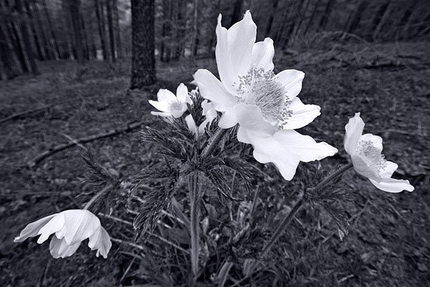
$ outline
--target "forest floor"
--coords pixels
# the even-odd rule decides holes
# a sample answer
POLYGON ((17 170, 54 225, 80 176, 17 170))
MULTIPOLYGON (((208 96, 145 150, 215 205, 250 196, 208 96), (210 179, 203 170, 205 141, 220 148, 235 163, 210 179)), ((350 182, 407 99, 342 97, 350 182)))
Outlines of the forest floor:
MULTIPOLYGON (((393 177, 407 179, 416 187, 413 193, 388 194, 376 189, 366 180, 351 172, 345 174, 348 184, 356 191, 355 207, 351 212, 350 233, 341 241, 334 226, 321 219, 307 219, 313 214, 311 209, 305 207, 284 237, 285 242, 297 241, 279 246, 279 254, 270 263, 283 272, 274 286, 427 286, 430 281, 430 153, 430 42, 369 45, 364 43, 326 46, 318 45, 319 49, 304 49, 300 51, 277 52, 274 61, 277 72, 290 68, 300 69, 306 73, 300 98, 305 103, 318 104, 321 108, 321 115, 302 132, 336 146, 340 151, 338 156, 320 162, 324 166, 332 166, 348 160, 343 149, 344 126, 356 112, 360 112, 366 124, 365 132, 380 135, 384 140, 384 153, 387 159, 398 163, 399 168, 393 177)), ((40 63, 41 76, 22 76, 0 84, 0 286, 128 286, 134 283, 140 286, 161 286, 161 282, 139 281, 139 272, 144 273, 133 255, 133 247, 114 242, 108 259, 97 258, 83 245, 74 256, 64 259, 51 259, 47 242, 39 246, 33 238, 17 245, 13 240, 29 222, 62 210, 81 207, 96 191, 82 180, 86 166, 81 157, 82 149, 77 146, 65 149, 45 158, 36 158, 43 152, 61 144, 67 144, 74 140, 113 130, 129 129, 116 135, 85 143, 104 167, 125 176, 135 173, 147 159, 148 152, 139 135, 140 126, 160 127, 163 123, 151 114, 147 99, 154 99, 158 88, 167 88, 174 92, 179 82, 190 83, 194 72, 200 67, 216 72, 214 59, 202 59, 157 64, 159 85, 140 91, 128 91, 129 79, 128 63, 109 65, 99 62, 93 62, 80 66, 71 61, 40 63)), ((124 231, 101 219, 112 237, 133 239, 132 235, 118 234, 124 231)), ((256 279, 240 286, 259 286, 256 279)), ((267 272, 266 276, 276 277, 280 274, 267 272)), ((170 286, 186 286, 181 282, 176 282, 170 286)), ((232 269, 232 278, 240 271, 232 269)), ((167 278, 175 278, 170 274, 162 274, 167 278)))

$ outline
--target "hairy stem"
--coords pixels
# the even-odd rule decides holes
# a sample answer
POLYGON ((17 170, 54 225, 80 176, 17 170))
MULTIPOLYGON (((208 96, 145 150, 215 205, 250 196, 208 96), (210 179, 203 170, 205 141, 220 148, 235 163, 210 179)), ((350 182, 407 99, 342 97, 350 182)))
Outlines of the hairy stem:
POLYGON ((201 157, 204 158, 210 155, 214 150, 225 134, 227 133, 228 129, 224 129, 218 128, 218 129, 213 136, 209 139, 208 143, 202 152, 201 157))
POLYGON ((105 193, 111 189, 112 187, 112 185, 111 184, 107 184, 104 188, 90 199, 83 208, 84 210, 88 210, 91 205, 100 197, 105 193))
POLYGON ((199 181, 199 175, 197 171, 189 175, 188 179, 190 202, 190 225, 191 247, 191 261, 193 278, 193 282, 196 282, 199 266, 199 226, 200 208, 201 184, 199 181))

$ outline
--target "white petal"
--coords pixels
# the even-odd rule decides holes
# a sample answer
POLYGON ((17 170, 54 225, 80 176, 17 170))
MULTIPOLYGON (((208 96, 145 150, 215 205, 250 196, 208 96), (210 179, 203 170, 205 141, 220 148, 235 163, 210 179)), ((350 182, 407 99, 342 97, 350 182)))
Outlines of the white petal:
POLYGON ((163 112, 157 112, 151 111, 151 114, 157 116, 168 117, 172 117, 172 114, 163 112))
POLYGON ((364 121, 360 118, 360 113, 356 113, 354 117, 350 119, 348 123, 345 127, 346 133, 345 132, 344 145, 345 151, 351 156, 355 154, 356 152, 357 146, 359 142, 363 132, 364 126, 364 121))
POLYGON ((300 92, 302 88, 302 82, 304 78, 305 74, 301 71, 296 70, 292 69, 288 69, 290 70, 285 70, 277 74, 274 78, 277 82, 281 83, 285 89, 287 93, 287 95, 290 101, 294 99, 300 92))
POLYGON ((191 100, 189 96, 187 87, 182 83, 177 87, 176 96, 177 94, 177 99, 182 102, 187 103, 191 103, 191 100))
POLYGON ((252 65, 258 69, 261 68, 265 70, 263 71, 272 71, 274 68, 273 59, 274 53, 274 49, 273 40, 269 38, 265 38, 265 40, 260 42, 258 42, 253 45, 252 54, 252 65))
POLYGON ((266 121, 263 117, 260 108, 255 105, 252 105, 241 103, 234 107, 234 112, 236 115, 237 120, 240 126, 253 132, 254 133, 267 136, 272 135, 278 130, 277 123, 272 124, 266 121))
POLYGON ((374 180, 370 179, 371 183, 379 189, 387 192, 396 193, 406 190, 411 192, 415 189, 414 188, 407 180, 400 180, 389 178, 385 178, 380 181, 379 182, 374 180))
POLYGON ((77 242, 77 243, 71 245, 67 245, 66 241, 63 239, 59 239, 54 235, 51 240, 49 248, 51 254, 55 259, 68 257, 74 254, 80 246, 81 242, 77 242))
POLYGON ((324 142, 317 143, 311 136, 303 135, 293 130, 281 130, 273 135, 273 138, 277 140, 285 149, 294 154, 300 156, 300 161, 307 162, 316 160, 320 160, 326 157, 331 156, 337 153, 337 149, 324 142))
POLYGON ((167 102, 176 101, 177 99, 175 95, 170 91, 166 89, 160 89, 157 94, 157 95, 158 102, 167 102))
POLYGON ((285 129, 297 129, 305 126, 312 122, 316 117, 320 115, 320 107, 316 105, 306 105, 302 103, 300 99, 297 97, 290 103, 289 109, 292 110, 292 117, 288 118, 287 123, 282 127, 285 129))
POLYGON ((378 171, 375 167, 369 166, 366 159, 358 155, 351 155, 351 157, 353 165, 354 170, 361 175, 370 179, 372 179, 376 181, 380 181, 382 178, 378 171))
POLYGON ((167 112, 169 108, 169 102, 164 101, 160 102, 155 101, 151 100, 147 101, 154 107, 158 110, 163 112, 167 112))
POLYGON ((87 210, 68 210, 61 212, 64 214, 65 222, 65 228, 66 232, 64 238, 67 244, 70 245, 84 240, 93 234, 101 226, 100 221, 97 216, 96 216, 87 210))
POLYGON ((194 75, 195 82, 197 83, 200 92, 203 98, 210 100, 214 108, 218 111, 223 112, 237 104, 237 97, 233 96, 226 90, 222 84, 212 73, 207 70, 203 69, 199 69, 194 75))
POLYGON ((90 235, 88 246, 93 250, 97 249, 96 257, 99 257, 100 254, 106 259, 112 245, 109 235, 103 227, 99 227, 101 228, 95 233, 91 236, 90 235))
POLYGON ((45 225, 39 230, 38 234, 42 235, 38 238, 37 243, 41 244, 42 243, 47 240, 50 235, 57 232, 62 230, 64 227, 65 223, 65 219, 63 213, 58 213, 45 225))
POLYGON ((380 171, 380 176, 384 178, 390 178, 393 174, 394 172, 398 167, 399 166, 395 163, 390 161, 386 161, 385 164, 384 168, 380 171))
POLYGON ((236 90, 235 86, 239 76, 245 76, 251 67, 252 51, 256 38, 256 26, 252 19, 249 10, 245 14, 244 19, 236 23, 227 30, 221 26, 222 15, 218 16, 218 22, 216 30, 217 37, 216 54, 216 60, 220 78, 224 86, 230 93, 234 94, 236 90))
POLYGON ((38 235, 41 228, 55 216, 58 214, 54 214, 40 219, 34 222, 29 224, 21 231, 19 236, 14 238, 14 242, 21 242, 25 240, 30 237, 33 237, 38 235))
POLYGON ((190 115, 189 115, 185 117, 185 120, 188 128, 197 138, 198 134, 198 130, 195 122, 192 116, 190 115))

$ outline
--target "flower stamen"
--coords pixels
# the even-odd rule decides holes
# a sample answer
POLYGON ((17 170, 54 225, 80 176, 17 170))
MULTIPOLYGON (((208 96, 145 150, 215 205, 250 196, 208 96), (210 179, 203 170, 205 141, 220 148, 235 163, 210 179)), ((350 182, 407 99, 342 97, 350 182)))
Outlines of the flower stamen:
POLYGON ((369 165, 370 166, 374 168, 378 171, 383 170, 386 166, 386 162, 385 157, 378 148, 376 148, 372 141, 366 141, 362 140, 358 143, 357 148, 357 154, 361 156, 369 165))

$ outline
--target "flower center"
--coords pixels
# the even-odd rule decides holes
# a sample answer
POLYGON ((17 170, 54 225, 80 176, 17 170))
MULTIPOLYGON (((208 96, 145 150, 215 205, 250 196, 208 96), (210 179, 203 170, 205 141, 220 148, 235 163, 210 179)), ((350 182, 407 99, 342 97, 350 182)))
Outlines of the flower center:
POLYGON ((367 141, 361 140, 358 145, 357 148, 357 152, 365 161, 369 166, 379 171, 382 169, 384 169, 386 165, 386 161, 384 156, 379 149, 377 149, 371 141, 367 141))
POLYGON ((169 103, 169 110, 172 111, 181 111, 183 110, 183 106, 184 104, 180 101, 173 101, 169 103))
POLYGON ((289 108, 290 102, 287 93, 282 84, 273 79, 274 75, 272 71, 266 72, 262 69, 251 68, 245 76, 240 76, 237 92, 242 101, 248 104, 254 104, 259 107, 265 120, 269 122, 278 122, 279 126, 281 127, 287 123, 288 119, 292 114, 292 112, 289 108))

